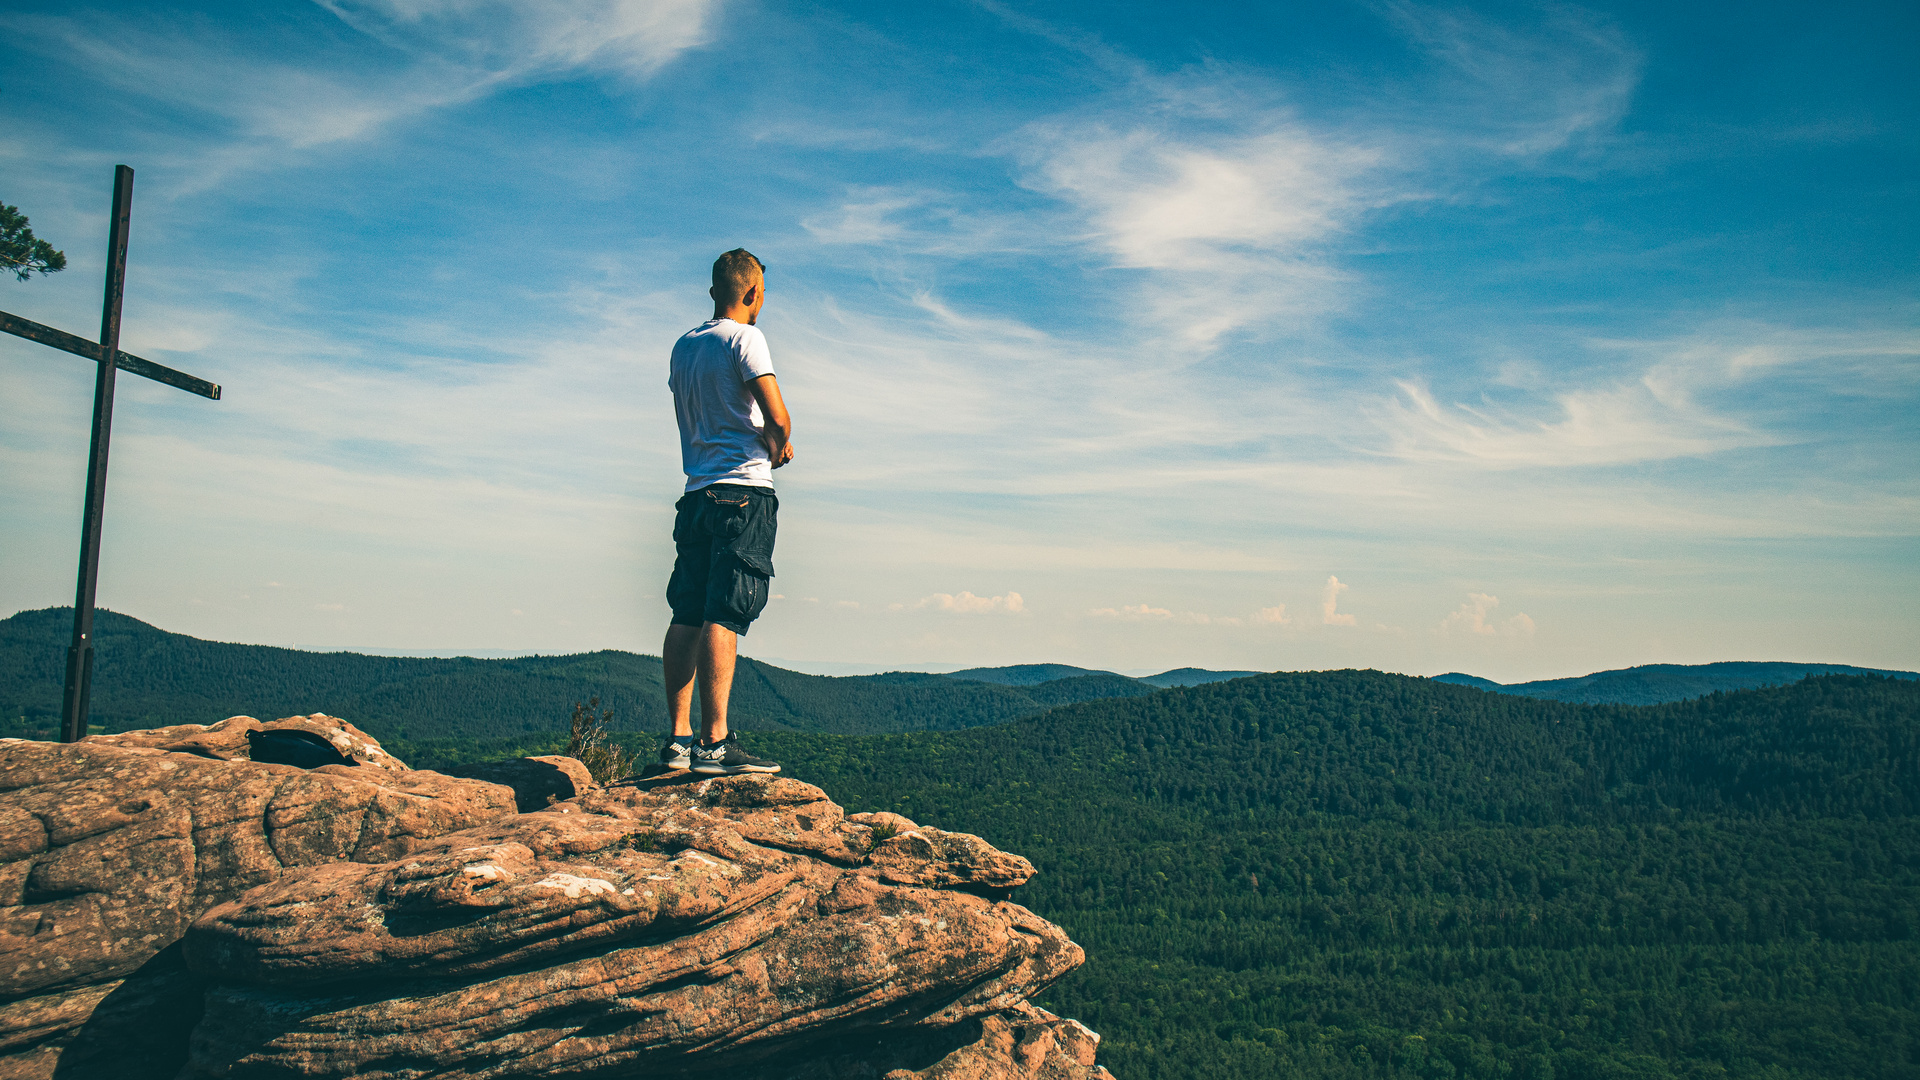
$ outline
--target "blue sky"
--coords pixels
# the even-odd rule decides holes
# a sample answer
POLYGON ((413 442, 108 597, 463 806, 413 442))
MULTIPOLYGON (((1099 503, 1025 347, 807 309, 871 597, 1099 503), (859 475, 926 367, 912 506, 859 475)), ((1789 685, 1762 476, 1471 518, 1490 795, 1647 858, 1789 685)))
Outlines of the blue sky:
MULTIPOLYGON (((797 462, 783 473, 777 596, 743 650, 815 670, 1059 661, 1114 669, 1367 667, 1523 680, 1649 662, 1784 658, 1920 668, 1920 259, 1920 16, 1911 5, 1572 5, 882 4, 468 0, 98 6, 14 1, 0 13, 0 195, 71 259, 67 273, 0 287, 4 309, 83 333, 95 326, 112 165, 138 169, 124 348, 225 384, 219 404, 126 378, 117 415, 101 603, 184 633, 257 643, 429 650, 658 650, 678 461, 664 362, 674 336, 706 317, 706 268, 718 250, 747 245, 771 266, 764 326, 796 424, 797 462)), ((70 602, 91 377, 85 362, 12 339, 0 342, 0 606, 8 611, 70 602)))

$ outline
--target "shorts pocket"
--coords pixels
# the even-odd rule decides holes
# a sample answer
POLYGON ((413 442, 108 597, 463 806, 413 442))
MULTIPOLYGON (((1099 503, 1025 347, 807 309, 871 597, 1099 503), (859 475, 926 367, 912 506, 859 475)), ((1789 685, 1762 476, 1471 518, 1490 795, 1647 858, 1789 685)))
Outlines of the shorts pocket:
POLYGON ((704 493, 705 529, 711 535, 722 540, 731 540, 740 536, 746 528, 751 508, 750 493, 736 489, 728 490, 709 488, 704 493))
POLYGON ((750 497, 751 501, 739 516, 740 529, 725 538, 725 548, 743 564, 766 577, 774 576, 772 557, 776 539, 778 501, 771 491, 755 491, 750 497))
POLYGON ((762 613, 768 601, 770 589, 768 577, 741 561, 733 572, 727 605, 727 613, 733 621, 743 624, 751 623, 762 613))

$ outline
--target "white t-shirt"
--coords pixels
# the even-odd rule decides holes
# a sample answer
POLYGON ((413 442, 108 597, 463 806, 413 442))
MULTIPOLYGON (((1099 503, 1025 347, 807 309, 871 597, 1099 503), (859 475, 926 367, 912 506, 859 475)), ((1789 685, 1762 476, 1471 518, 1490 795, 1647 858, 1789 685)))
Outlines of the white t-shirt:
POLYGON ((719 482, 772 488, 771 463, 762 436, 766 420, 747 384, 756 378, 774 374, 770 353, 762 331, 727 318, 707 321, 684 335, 673 345, 669 382, 674 398, 688 492, 719 482))

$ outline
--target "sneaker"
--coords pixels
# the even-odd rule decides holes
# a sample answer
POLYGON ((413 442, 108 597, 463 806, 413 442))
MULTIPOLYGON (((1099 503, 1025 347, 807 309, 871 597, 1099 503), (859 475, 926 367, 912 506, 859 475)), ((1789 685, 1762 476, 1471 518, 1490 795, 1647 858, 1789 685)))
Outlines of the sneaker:
POLYGON ((693 751, 692 772, 707 774, 778 773, 781 767, 777 763, 751 755, 739 745, 737 733, 731 733, 726 739, 717 744, 700 743, 693 751))
POLYGON ((670 736, 665 744, 661 747, 659 755, 660 764, 668 770, 687 769, 691 763, 691 755, 698 741, 694 735, 670 736))

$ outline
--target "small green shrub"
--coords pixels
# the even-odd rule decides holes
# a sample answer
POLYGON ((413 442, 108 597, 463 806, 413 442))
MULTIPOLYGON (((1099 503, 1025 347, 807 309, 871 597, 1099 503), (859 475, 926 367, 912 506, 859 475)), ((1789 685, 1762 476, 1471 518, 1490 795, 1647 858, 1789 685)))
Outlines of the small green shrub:
POLYGON ((876 850, 879 846, 899 833, 898 827, 890 823, 878 823, 870 825, 869 852, 876 850))
POLYGON ((622 746, 607 739, 614 715, 611 710, 600 711, 600 699, 595 695, 583 704, 578 702, 574 704, 569 741, 566 753, 586 766, 595 781, 603 785, 631 775, 633 763, 622 746))

